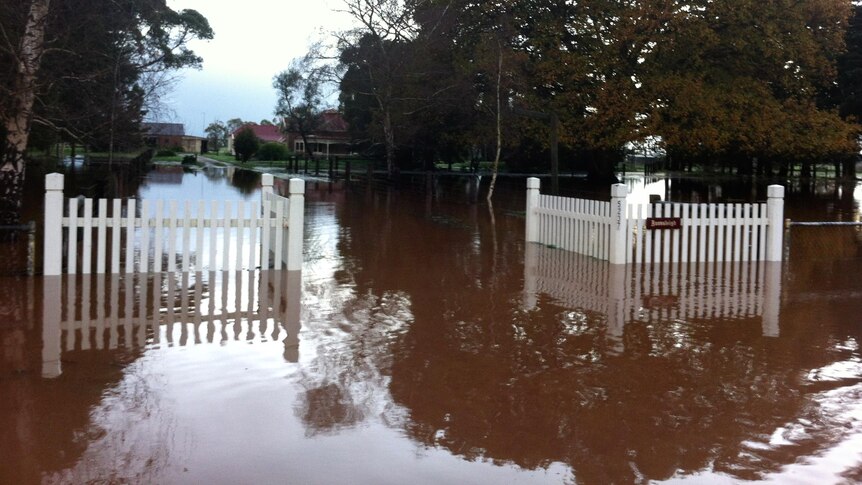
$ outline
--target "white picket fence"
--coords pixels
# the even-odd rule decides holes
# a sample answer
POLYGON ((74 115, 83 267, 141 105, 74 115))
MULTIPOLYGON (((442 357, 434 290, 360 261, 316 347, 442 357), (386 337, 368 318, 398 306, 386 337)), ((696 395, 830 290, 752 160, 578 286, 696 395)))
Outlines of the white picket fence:
POLYGON ((244 343, 282 341, 284 346, 283 356, 287 362, 297 362, 300 324, 301 273, 296 271, 269 270, 265 271, 218 271, 181 273, 89 274, 47 276, 43 278, 44 306, 42 310, 43 376, 51 379, 62 374, 62 352, 85 351, 93 349, 142 348, 198 345, 208 343, 224 345, 234 341, 244 343))
POLYGON ((268 174, 262 176, 262 203, 239 201, 177 201, 121 199, 87 199, 70 198, 64 204, 63 175, 54 173, 46 177, 45 215, 44 274, 89 274, 175 271, 230 270, 267 268, 301 270, 304 197, 304 180, 292 178, 289 183, 289 199, 273 193, 273 176, 268 174))
POLYGON ((684 321, 689 322, 705 319, 716 321, 746 320, 761 318, 763 336, 774 337, 779 336, 779 317, 781 301, 781 263, 761 261, 756 263, 730 262, 682 265, 616 265, 572 252, 530 244, 525 249, 525 308, 531 309, 537 306, 538 295, 544 294, 563 307, 598 313, 606 317, 608 334, 613 337, 622 337, 625 325, 636 322, 651 323, 684 321))
POLYGON ((752 204, 690 204, 680 203, 626 204, 627 190, 624 184, 612 185, 610 202, 540 195, 538 178, 530 178, 527 183, 526 240, 609 261, 614 264, 641 263, 712 263, 716 262, 781 261, 783 253, 783 209, 784 187, 777 185, 768 186, 768 202, 752 204), (672 227, 659 229, 649 227, 651 223, 657 225, 666 224, 672 227))

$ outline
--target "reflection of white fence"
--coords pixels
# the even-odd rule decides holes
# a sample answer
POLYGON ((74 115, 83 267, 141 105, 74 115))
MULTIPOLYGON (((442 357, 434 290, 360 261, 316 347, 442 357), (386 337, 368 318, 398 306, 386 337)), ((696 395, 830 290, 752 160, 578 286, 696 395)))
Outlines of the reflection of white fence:
POLYGON ((775 185, 768 187, 768 202, 755 204, 691 204, 673 203, 651 204, 626 204, 627 189, 623 184, 613 185, 610 202, 548 196, 539 193, 539 180, 531 177, 528 181, 527 203, 526 240, 560 248, 617 264, 634 263, 659 263, 777 261, 782 260, 783 212, 783 187, 775 185))
POLYGON ((284 359, 295 363, 298 358, 298 334, 300 326, 300 271, 222 271, 218 272, 162 273, 130 275, 73 275, 44 277, 43 339, 43 376, 55 377, 61 374, 61 352, 97 349, 138 348, 236 341, 249 342, 284 339, 284 359))
POLYGON ((761 318, 764 336, 778 336, 778 322, 781 282, 781 262, 723 263, 643 266, 639 265, 615 265, 570 252, 529 244, 526 249, 525 262, 525 304, 529 309, 537 305, 537 294, 546 294, 564 306, 606 314, 611 335, 621 336, 625 324, 635 322, 667 322, 675 320, 696 320, 700 319, 729 320, 761 318))
POLYGON ((272 192, 273 180, 271 175, 263 175, 263 194, 261 202, 227 201, 222 202, 184 201, 181 206, 177 201, 156 201, 128 199, 70 199, 63 204, 63 174, 49 174, 46 179, 45 218, 44 275, 58 275, 63 272, 65 252, 65 272, 70 274, 154 272, 183 270, 188 271, 243 269, 270 268, 280 269, 283 262, 288 270, 301 270, 304 182, 299 179, 290 179, 288 199, 272 192))

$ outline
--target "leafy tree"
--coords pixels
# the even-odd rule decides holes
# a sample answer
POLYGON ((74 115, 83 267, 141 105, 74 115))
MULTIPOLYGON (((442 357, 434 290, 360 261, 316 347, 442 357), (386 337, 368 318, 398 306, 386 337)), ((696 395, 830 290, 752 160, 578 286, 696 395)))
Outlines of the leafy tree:
MULTIPOLYGON (((850 19, 845 38, 846 46, 846 52, 839 58, 838 65, 837 88, 836 99, 833 104, 838 104, 840 115, 845 119, 858 123, 862 122, 862 4, 856 3, 853 7, 853 12, 850 19)), ((856 178, 855 167, 856 157, 845 157, 843 174, 846 179, 851 180, 856 178)))
POLYGON ((345 74, 341 83, 342 99, 368 98, 373 104, 372 113, 373 123, 379 127, 387 163, 387 170, 391 177, 396 171, 396 130, 399 105, 405 97, 402 89, 408 85, 410 74, 409 64, 414 58, 409 47, 418 34, 418 27, 412 17, 414 3, 385 0, 345 0, 344 11, 360 24, 358 28, 339 36, 340 63, 345 74))
POLYGON ((670 22, 672 37, 656 44, 644 82, 651 96, 651 106, 648 112, 649 129, 664 140, 675 165, 680 166, 680 159, 705 159, 714 164, 734 164, 741 173, 752 173, 754 159, 758 158, 758 168, 770 172, 772 163, 779 163, 785 172, 789 162, 802 161, 806 166, 813 160, 829 159, 854 150, 853 127, 841 120, 837 112, 817 106, 817 97, 834 82, 836 57, 844 48, 844 28, 849 11, 849 2, 838 0, 820 0, 808 2, 705 2, 697 8, 675 13, 670 22))
POLYGON ((273 85, 278 94, 278 99, 275 114, 283 119, 285 131, 298 133, 303 141, 307 157, 313 160, 313 154, 308 137, 320 125, 323 100, 323 90, 328 72, 326 67, 316 65, 311 53, 303 57, 294 59, 288 69, 275 76, 273 85))
POLYGON ((205 130, 207 135, 208 143, 212 150, 218 151, 222 147, 227 146, 227 139, 229 135, 228 129, 222 121, 217 120, 209 124, 205 130))
POLYGON ((229 135, 234 133, 243 126, 246 124, 242 119, 238 118, 234 118, 228 120, 225 124, 229 135))
POLYGON ((199 66, 202 60, 187 48, 188 42, 195 38, 212 38, 212 32, 205 18, 194 10, 175 11, 165 6, 164 0, 96 0, 85 2, 70 0, 33 0, 26 2, 4 2, 0 8, 0 25, 4 34, 0 50, 0 120, 5 127, 3 165, 8 173, 0 181, 3 205, 16 209, 20 206, 20 189, 24 168, 24 154, 32 126, 60 135, 62 139, 112 151, 117 146, 130 146, 140 143, 140 122, 145 111, 157 109, 159 96, 170 84, 170 72, 180 68, 199 66), (20 57, 34 62, 15 62, 20 57))
POLYGON ((247 162, 258 151, 260 144, 259 140, 252 129, 247 127, 241 129, 235 136, 234 143, 234 149, 236 154, 243 163, 247 162))

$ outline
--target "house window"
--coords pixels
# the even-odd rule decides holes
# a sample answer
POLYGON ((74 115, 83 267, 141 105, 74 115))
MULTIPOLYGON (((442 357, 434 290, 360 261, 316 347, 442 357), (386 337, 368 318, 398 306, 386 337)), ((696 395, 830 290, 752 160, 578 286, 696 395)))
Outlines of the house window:
POLYGON ((298 142, 295 142, 295 150, 296 152, 300 152, 304 151, 304 143, 300 141, 296 141, 298 142))

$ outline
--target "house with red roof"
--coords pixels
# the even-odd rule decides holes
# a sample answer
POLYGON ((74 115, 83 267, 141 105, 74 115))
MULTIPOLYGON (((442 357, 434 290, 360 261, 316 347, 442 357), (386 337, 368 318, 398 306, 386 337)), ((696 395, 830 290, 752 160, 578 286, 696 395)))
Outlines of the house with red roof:
POLYGON ((230 134, 228 141, 228 149, 230 153, 234 153, 233 149, 234 145, 234 140, 237 133, 246 128, 250 128, 260 141, 263 143, 275 142, 285 144, 285 137, 278 126, 253 123, 245 123, 230 134))
MULTIPOLYGON (((308 135, 307 140, 313 153, 317 156, 326 157, 347 155, 352 153, 352 147, 347 123, 337 110, 332 109, 321 112, 321 121, 316 130, 308 135)), ((295 153, 305 153, 305 142, 298 132, 286 132, 285 137, 285 142, 295 153)))
MULTIPOLYGON (((322 111, 320 123, 316 130, 307 136, 307 140, 314 155, 326 158, 333 156, 341 156, 353 153, 347 123, 336 109, 322 111)), ((264 125, 253 123, 246 123, 231 133, 228 142, 228 149, 232 154, 235 135, 241 130, 248 126, 262 143, 275 142, 284 144, 298 155, 306 152, 304 140, 298 132, 283 132, 281 127, 273 125, 264 125)))

